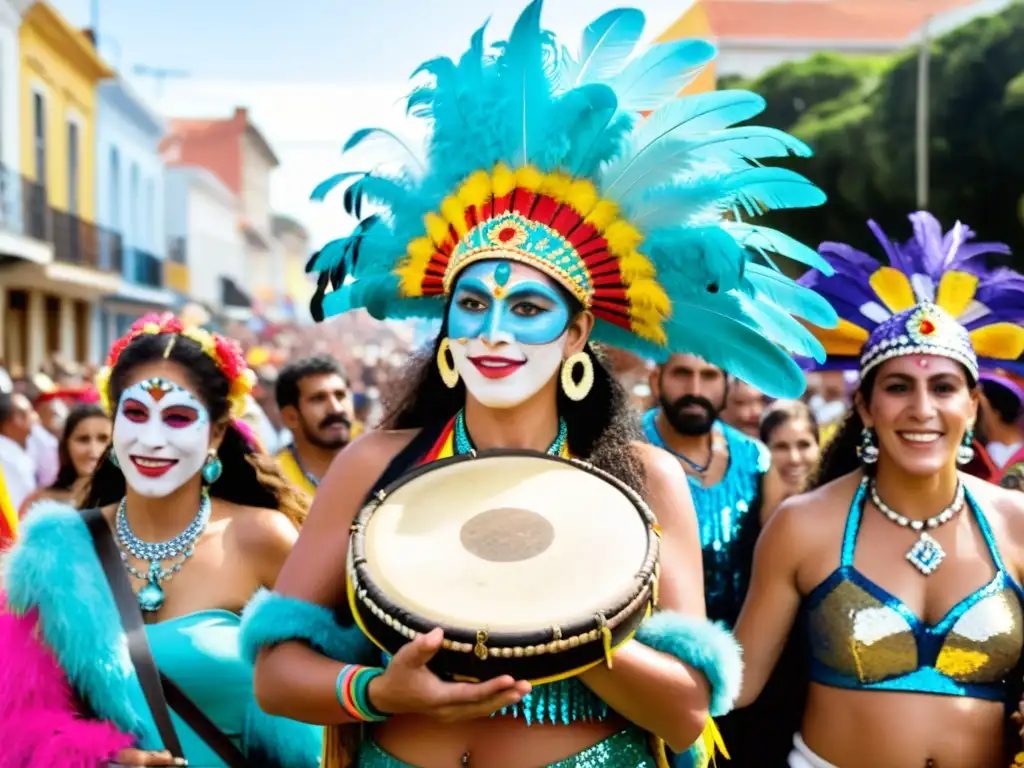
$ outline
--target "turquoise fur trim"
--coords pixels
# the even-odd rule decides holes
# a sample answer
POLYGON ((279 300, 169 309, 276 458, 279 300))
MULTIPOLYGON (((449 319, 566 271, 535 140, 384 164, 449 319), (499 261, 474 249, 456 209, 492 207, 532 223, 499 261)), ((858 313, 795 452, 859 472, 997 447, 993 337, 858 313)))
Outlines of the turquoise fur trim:
POLYGON ((711 689, 709 709, 712 716, 718 717, 729 713, 740 693, 742 682, 742 652, 732 633, 718 624, 669 611, 660 611, 642 624, 635 637, 642 644, 675 657, 684 663, 700 671, 707 679, 711 689))
POLYGON ((20 527, 18 539, 3 563, 3 582, 10 610, 21 615, 37 607, 42 637, 58 659, 73 686, 100 718, 111 722, 123 731, 137 735, 144 733, 143 722, 129 705, 128 689, 134 675, 119 615, 87 528, 79 512, 68 505, 51 501, 41 501, 35 505, 20 527))
POLYGON ((270 764, 290 768, 314 768, 319 765, 322 753, 324 732, 323 727, 267 715, 254 701, 247 709, 243 738, 246 748, 246 754, 254 765, 270 764))
POLYGON ((262 648, 294 640, 304 641, 324 655, 335 660, 372 665, 380 665, 380 653, 355 625, 346 629, 338 625, 332 612, 323 606, 284 596, 262 589, 255 595, 243 613, 240 642, 243 655, 251 664, 262 648))

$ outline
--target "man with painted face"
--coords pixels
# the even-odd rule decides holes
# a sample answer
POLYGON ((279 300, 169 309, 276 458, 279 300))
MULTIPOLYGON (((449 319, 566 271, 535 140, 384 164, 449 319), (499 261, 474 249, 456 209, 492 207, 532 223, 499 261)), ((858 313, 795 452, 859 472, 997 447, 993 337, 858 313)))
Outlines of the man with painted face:
POLYGON ((693 355, 676 354, 651 373, 651 387, 659 406, 645 414, 642 424, 648 441, 672 453, 686 473, 699 522, 704 569, 704 586, 708 616, 732 626, 739 615, 749 580, 754 544, 760 529, 759 514, 763 502, 764 482, 770 463, 770 454, 761 443, 722 421, 720 417, 728 398, 731 383, 724 371, 693 355))
POLYGON ((292 434, 292 444, 278 453, 277 458, 282 470, 295 487, 312 497, 335 455, 350 442, 354 416, 352 396, 339 363, 331 356, 314 356, 293 361, 280 370, 275 386, 275 394, 278 408, 285 426, 292 434))
MULTIPOLYGON (((812 337, 795 323, 764 332, 746 300, 773 303, 767 282, 787 279, 741 268, 750 236, 798 257, 809 253, 764 230, 740 233, 734 222, 709 220, 707 213, 754 195, 802 207, 824 199, 805 179, 793 198, 790 172, 750 165, 731 149, 696 148, 710 136, 729 141, 724 126, 757 114, 764 104, 755 94, 708 94, 678 103, 681 81, 712 58, 713 48, 697 40, 660 45, 631 57, 643 29, 643 14, 630 8, 610 11, 587 28, 582 45, 591 67, 561 57, 566 48, 540 27, 541 1, 533 0, 518 20, 507 42, 489 49, 482 28, 458 63, 438 58, 420 68, 433 77, 409 98, 410 114, 430 116, 427 157, 397 174, 337 174, 313 191, 317 199, 346 182, 346 210, 360 219, 349 237, 325 245, 309 263, 319 282, 311 310, 317 319, 364 307, 377 319, 421 317, 440 321, 440 332, 425 355, 407 365, 381 429, 363 434, 337 456, 319 487, 310 518, 274 590, 247 617, 244 634, 248 652, 257 657, 256 686, 263 710, 331 726, 370 722, 354 752, 358 768, 407 768, 412 765, 526 766, 648 768, 664 764, 664 746, 690 753, 704 766, 714 730, 707 718, 727 711, 740 665, 727 631, 706 621, 698 526, 684 472, 673 456, 643 441, 621 388, 610 374, 593 342, 622 347, 649 359, 686 351, 728 366, 775 396, 795 396, 803 386, 803 375, 782 348, 812 337), (584 461, 636 491, 653 511, 661 530, 657 615, 641 624, 634 639, 607 650, 608 661, 554 682, 501 676, 479 682, 451 682, 426 666, 446 641, 441 630, 415 634, 384 663, 352 620, 346 586, 346 561, 354 518, 368 499, 415 467, 485 449, 517 449, 584 461), (676 172, 721 160, 713 176, 676 172), (646 124, 632 119, 639 110, 655 110, 646 124), (364 200, 373 199, 375 214, 361 218, 364 200), (659 141, 669 125, 676 143, 659 141)), ((343 756, 332 727, 324 765, 333 768, 343 756)), ((783 313, 814 300, 811 292, 789 292, 783 313)), ((379 132, 369 129, 351 137, 350 148, 379 132)), ((586 521, 574 535, 587 542, 586 521)))

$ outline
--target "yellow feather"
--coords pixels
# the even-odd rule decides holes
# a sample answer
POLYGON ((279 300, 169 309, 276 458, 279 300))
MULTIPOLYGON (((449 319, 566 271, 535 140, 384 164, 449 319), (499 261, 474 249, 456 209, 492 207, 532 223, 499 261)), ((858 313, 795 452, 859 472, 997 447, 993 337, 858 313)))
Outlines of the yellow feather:
POLYGON ((543 182, 544 177, 539 170, 532 166, 523 166, 516 170, 516 186, 522 188, 535 192, 539 190, 543 182))
POLYGON ((465 217, 465 207, 455 196, 449 196, 442 201, 441 206, 441 212, 444 217, 455 229, 460 239, 465 236, 468 230, 465 217))
POLYGON ((598 200, 595 205, 585 217, 585 221, 603 233, 606 227, 607 227, 618 218, 618 206, 610 201, 606 200, 598 200))
POLYGON ((1007 360, 1017 360, 1024 352, 1024 327, 1006 322, 1000 322, 974 330, 970 334, 971 341, 978 356, 1007 360))
POLYGON ((840 318, 836 327, 832 329, 824 329, 804 323, 822 344, 828 355, 849 356, 859 356, 864 344, 870 336, 866 330, 844 319, 840 318))
POLYGON ((434 243, 427 237, 420 237, 411 241, 407 247, 407 256, 394 273, 399 276, 401 293, 407 297, 416 297, 422 295, 422 280, 429 262, 435 252, 434 243))
POLYGON ((450 237, 449 226, 447 222, 440 216, 432 212, 428 212, 424 218, 424 224, 428 234, 435 246, 439 248, 450 237))
POLYGON ((941 279, 936 294, 936 304, 947 311, 955 318, 960 317, 970 304, 974 298, 979 281, 978 277, 961 271, 951 271, 944 274, 941 279))
POLYGON ((605 228, 603 234, 608 244, 610 252, 618 256, 624 256, 635 251, 643 241, 643 237, 639 231, 625 220, 620 219, 613 222, 605 228))
POLYGON ((552 173, 544 175, 539 189, 540 193, 550 196, 560 203, 564 201, 569 191, 572 181, 570 177, 562 173, 552 173))
POLYGON ((637 251, 633 251, 625 256, 620 258, 618 262, 618 266, 624 282, 628 285, 643 279, 650 279, 656 277, 656 271, 654 266, 650 259, 643 254, 637 251))
POLYGON ((904 273, 892 267, 884 266, 871 275, 869 281, 871 286, 888 309, 893 313, 897 313, 914 306, 917 302, 910 281, 904 273))
POLYGON ((628 286, 626 290, 626 295, 631 307, 631 313, 641 309, 648 310, 656 314, 659 318, 668 317, 671 313, 672 307, 670 299, 662 286, 656 281, 649 279, 642 279, 628 286))
POLYGON ((465 208, 479 207, 489 200, 492 194, 493 187, 491 178, 486 171, 478 170, 469 176, 461 186, 457 194, 458 198, 465 208))
POLYGON ((500 163, 495 166, 492 174, 493 190, 494 197, 499 198, 509 194, 516 187, 516 178, 514 173, 506 164, 500 163))
POLYGON ((583 217, 589 214, 598 202, 598 193, 593 183, 585 179, 576 179, 570 185, 565 195, 564 202, 583 217))

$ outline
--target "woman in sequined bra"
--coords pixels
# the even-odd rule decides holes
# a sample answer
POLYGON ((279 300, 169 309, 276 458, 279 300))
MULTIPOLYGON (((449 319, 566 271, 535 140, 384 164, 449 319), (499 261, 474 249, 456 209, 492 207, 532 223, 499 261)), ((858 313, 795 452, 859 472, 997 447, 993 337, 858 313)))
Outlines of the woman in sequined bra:
POLYGON ((986 273, 976 257, 999 246, 970 243, 974 233, 959 223, 947 235, 928 213, 911 215, 915 236, 907 244, 892 243, 872 224, 892 265, 885 267, 847 246, 825 244, 821 249, 837 272, 835 278, 813 273, 803 279, 834 304, 843 320, 839 331, 823 337, 832 365, 856 365, 861 373, 853 410, 824 454, 820 476, 813 490, 784 504, 764 531, 756 552, 751 588, 736 630, 746 662, 741 706, 755 700, 802 612, 810 665, 810 685, 801 727, 788 762, 791 767, 890 768, 999 768, 1008 764, 1007 749, 1020 750, 1015 728, 1007 727, 1007 707, 1017 708, 1024 629, 1021 586, 1024 569, 1024 505, 1018 496, 958 470, 972 458, 973 429, 977 413, 980 366, 1018 357, 1024 349, 1023 309, 1006 298, 1022 289, 1024 279, 1007 271, 986 273))
POLYGON ((236 344, 167 315, 143 317, 113 348, 96 388, 113 423, 112 441, 85 486, 81 511, 61 501, 39 501, 24 519, 17 542, 4 560, 0 607, 0 768, 105 768, 110 761, 123 765, 191 765, 219 768, 228 765, 195 723, 172 714, 172 729, 164 731, 141 683, 146 673, 136 671, 126 652, 125 611, 134 610, 156 670, 180 691, 248 764, 277 768, 312 768, 319 764, 323 729, 262 714, 252 692, 252 666, 238 652, 242 608, 260 587, 272 587, 306 514, 306 502, 295 494, 248 428, 236 421, 254 378, 236 344), (100 537, 105 535, 113 559, 102 563, 100 537), (117 604, 114 578, 119 579, 128 600, 117 604))
MULTIPOLYGON (((739 660, 730 634, 704 619, 700 545, 685 476, 674 457, 643 443, 622 393, 590 343, 607 343, 662 360, 670 351, 689 351, 731 368, 779 397, 801 391, 802 374, 779 344, 817 344, 801 325, 763 328, 747 303, 767 289, 753 269, 754 280, 741 286, 745 254, 741 242, 755 233, 707 216, 708 210, 757 191, 789 197, 796 174, 758 166, 722 149, 720 175, 692 175, 682 187, 673 179, 704 151, 710 160, 735 136, 725 126, 760 112, 764 102, 757 95, 729 93, 677 100, 682 83, 710 59, 714 49, 699 40, 659 45, 628 59, 643 30, 643 14, 630 9, 611 11, 588 27, 578 61, 540 27, 540 1, 525 9, 506 42, 485 47, 481 28, 460 60, 437 59, 420 67, 433 78, 413 91, 408 110, 431 121, 427 158, 411 160, 402 177, 340 174, 317 189, 314 198, 345 181, 347 210, 358 217, 365 197, 387 212, 361 218, 352 236, 325 246, 310 267, 321 276, 313 313, 321 317, 365 306, 377 318, 420 316, 439 320, 440 331, 428 355, 408 369, 409 389, 392 410, 385 429, 363 435, 338 456, 319 488, 310 519, 277 587, 245 618, 244 643, 257 660, 256 685, 261 704, 269 712, 330 725, 367 723, 354 753, 329 748, 327 766, 349 761, 362 768, 529 766, 643 768, 667 765, 664 744, 694 761, 706 766, 714 729, 707 716, 726 713, 739 682, 739 660), (503 677, 479 683, 446 683, 424 666, 443 642, 439 630, 417 636, 388 660, 356 629, 345 604, 345 564, 352 521, 367 497, 414 466, 476 449, 516 448, 584 459, 642 493, 657 517, 661 532, 661 609, 604 663, 567 680, 537 686, 503 677), (659 121, 641 124, 638 110, 660 110, 659 121), (661 131, 675 131, 686 142, 665 144, 661 131)), ((786 285, 787 309, 819 298, 773 273, 786 285)), ((794 206, 820 203, 821 193, 803 179, 794 206)), ((756 142, 744 146, 755 155, 770 151, 756 142)), ((360 131, 345 146, 353 147, 372 132, 360 131)), ((794 141, 782 133, 768 131, 776 141, 794 141)), ((794 255, 815 254, 793 243, 794 255)))

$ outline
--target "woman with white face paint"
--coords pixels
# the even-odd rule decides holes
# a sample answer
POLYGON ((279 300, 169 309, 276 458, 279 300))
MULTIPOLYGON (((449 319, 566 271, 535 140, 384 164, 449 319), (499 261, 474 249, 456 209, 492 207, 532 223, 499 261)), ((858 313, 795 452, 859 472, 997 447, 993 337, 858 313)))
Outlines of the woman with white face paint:
POLYGON ((112 441, 86 487, 81 511, 57 501, 39 501, 22 524, 20 538, 5 561, 0 606, 0 650, 6 662, 0 670, 0 742, 4 743, 0 764, 39 768, 55 766, 176 765, 228 766, 233 756, 252 765, 305 768, 319 764, 321 729, 263 715, 253 699, 251 663, 239 653, 240 612, 259 588, 273 586, 306 513, 305 505, 237 417, 253 378, 236 344, 200 329, 188 329, 170 315, 142 319, 115 346, 97 384, 107 412, 113 415, 112 441), (200 713, 191 715, 174 704, 169 730, 148 702, 152 689, 136 656, 124 658, 125 626, 145 623, 144 640, 171 704, 170 685, 200 713), (127 601, 116 598, 119 584, 127 601))
MULTIPOLYGON (((705 765, 714 729, 708 718, 728 711, 741 669, 732 637, 705 620, 699 535, 685 476, 674 457, 642 442, 636 418, 591 341, 614 345, 652 359, 683 351, 701 355, 778 398, 802 392, 803 374, 779 344, 815 355, 821 348, 787 311, 829 323, 835 314, 810 292, 758 264, 745 264, 754 247, 817 260, 816 254, 777 233, 718 217, 715 211, 820 204, 821 191, 794 173, 752 164, 744 158, 770 156, 782 145, 801 155, 808 149, 778 131, 756 139, 723 128, 757 114, 765 104, 755 94, 721 93, 676 99, 685 81, 715 55, 712 47, 700 41, 662 44, 631 56, 642 34, 644 14, 632 9, 611 10, 586 29, 579 63, 540 26, 541 1, 533 0, 520 17, 506 42, 489 48, 482 28, 458 62, 437 58, 418 69, 434 78, 412 92, 408 112, 429 118, 428 153, 395 175, 341 173, 318 186, 314 198, 358 177, 346 192, 346 209, 360 220, 351 236, 324 246, 309 266, 319 277, 314 318, 365 307, 377 319, 417 316, 441 320, 441 332, 426 357, 413 362, 381 429, 361 436, 339 455, 320 485, 311 516, 276 586, 246 616, 243 637, 256 661, 256 695, 266 711, 333 726, 365 722, 364 739, 345 755, 329 735, 325 764, 332 768, 353 759, 360 768, 463 765, 649 768, 666 763, 665 746, 705 765), (485 449, 516 449, 582 459, 642 494, 659 521, 661 556, 659 613, 602 663, 569 679, 535 685, 503 675, 480 683, 445 682, 426 666, 444 644, 441 630, 416 634, 385 663, 357 627, 347 604, 345 564, 354 518, 368 498, 417 465, 485 449), (361 218, 364 200, 381 210, 361 218), (654 110, 648 123, 637 121, 640 110, 654 110)), ((393 134, 370 129, 352 136, 348 148, 377 133, 404 148, 393 134)))

